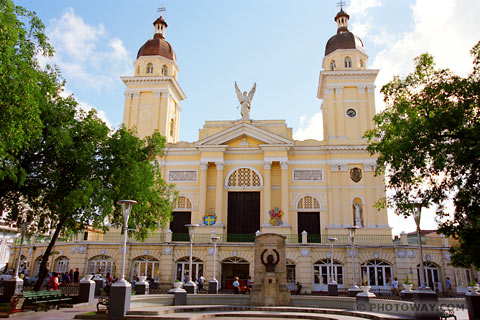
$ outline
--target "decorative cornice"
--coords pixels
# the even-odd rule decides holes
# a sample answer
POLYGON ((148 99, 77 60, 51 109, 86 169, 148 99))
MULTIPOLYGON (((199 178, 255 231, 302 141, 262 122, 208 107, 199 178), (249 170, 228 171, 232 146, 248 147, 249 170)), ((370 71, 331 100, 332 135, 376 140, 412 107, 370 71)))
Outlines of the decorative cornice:
MULTIPOLYGON (((179 100, 184 100, 186 97, 184 93, 176 79, 172 76, 129 76, 127 77, 121 77, 121 79, 127 87, 130 85, 148 84, 152 84, 164 82, 170 82, 173 86, 178 94, 179 100)), ((149 88, 150 91, 155 88, 149 88)))
POLYGON ((209 163, 207 162, 202 162, 204 161, 200 162, 200 167, 202 171, 204 171, 208 170, 208 167, 209 163))

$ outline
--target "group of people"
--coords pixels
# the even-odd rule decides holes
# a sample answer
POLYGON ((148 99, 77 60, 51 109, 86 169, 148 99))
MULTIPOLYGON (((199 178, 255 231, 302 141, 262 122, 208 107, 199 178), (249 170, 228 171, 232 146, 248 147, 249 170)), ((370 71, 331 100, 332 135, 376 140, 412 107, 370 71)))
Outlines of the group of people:
POLYGON ((80 269, 76 268, 75 273, 72 268, 69 272, 61 273, 54 272, 50 275, 49 280, 47 285, 48 289, 53 290, 58 290, 60 286, 64 286, 71 283, 78 284, 79 282, 79 270, 80 269))

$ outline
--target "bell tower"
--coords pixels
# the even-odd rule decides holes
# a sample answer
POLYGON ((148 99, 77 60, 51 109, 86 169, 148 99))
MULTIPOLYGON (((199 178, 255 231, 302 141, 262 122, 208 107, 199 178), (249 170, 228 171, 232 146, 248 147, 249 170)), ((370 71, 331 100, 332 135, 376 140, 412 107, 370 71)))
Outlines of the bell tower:
POLYGON ((348 30, 349 15, 341 9, 334 18, 337 25, 337 33, 328 40, 322 65, 323 69, 320 73, 317 97, 323 100, 321 107, 323 118, 323 139, 332 144, 366 144, 362 137, 365 131, 373 127, 372 119, 375 114, 374 83, 379 70, 367 68, 368 57, 361 39, 348 30))
POLYGON ((137 59, 134 63, 134 76, 120 77, 126 86, 123 122, 128 129, 136 128, 138 137, 142 138, 158 131, 165 137, 167 142, 174 143, 178 142, 180 115, 181 110, 180 102, 186 98, 177 80, 178 72, 178 66, 173 48, 165 39, 166 21, 161 16, 153 22, 154 28, 153 39, 148 40, 138 51, 137 59))

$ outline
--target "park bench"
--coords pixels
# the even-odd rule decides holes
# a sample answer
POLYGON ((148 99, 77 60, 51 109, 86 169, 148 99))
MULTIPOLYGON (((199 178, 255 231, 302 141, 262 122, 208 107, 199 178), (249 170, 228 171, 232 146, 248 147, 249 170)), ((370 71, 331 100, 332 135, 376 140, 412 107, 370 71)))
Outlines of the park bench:
POLYGON ((454 315, 454 310, 452 308, 448 308, 442 307, 439 309, 440 313, 440 318, 441 320, 449 318, 454 318, 456 320, 457 318, 455 314, 454 315))
POLYGON ((109 308, 109 297, 100 297, 96 306, 97 307, 97 311, 100 312, 100 306, 105 306, 105 307, 108 312, 109 308))
POLYGON ((45 311, 49 310, 50 306, 56 306, 58 310, 62 304, 72 308, 72 297, 67 297, 62 294, 61 290, 43 290, 41 291, 24 291, 23 296, 25 300, 25 305, 32 305, 34 310, 37 311, 39 305, 43 305, 45 307, 45 311))

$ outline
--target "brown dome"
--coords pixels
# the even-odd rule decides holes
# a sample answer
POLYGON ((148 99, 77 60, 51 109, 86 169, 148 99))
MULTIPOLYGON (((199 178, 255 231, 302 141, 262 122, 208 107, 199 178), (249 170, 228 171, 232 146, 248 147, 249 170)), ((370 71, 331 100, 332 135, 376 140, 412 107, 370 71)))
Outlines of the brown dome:
POLYGON ((329 39, 326 45, 325 52, 325 56, 339 49, 357 49, 365 53, 365 48, 361 39, 350 32, 346 31, 347 32, 340 32, 333 36, 329 39))
POLYGON ((171 60, 177 60, 173 49, 171 45, 166 41, 162 35, 157 33, 155 34, 153 39, 147 41, 139 50, 137 55, 137 59, 142 56, 154 56, 158 55, 167 58, 171 60))

